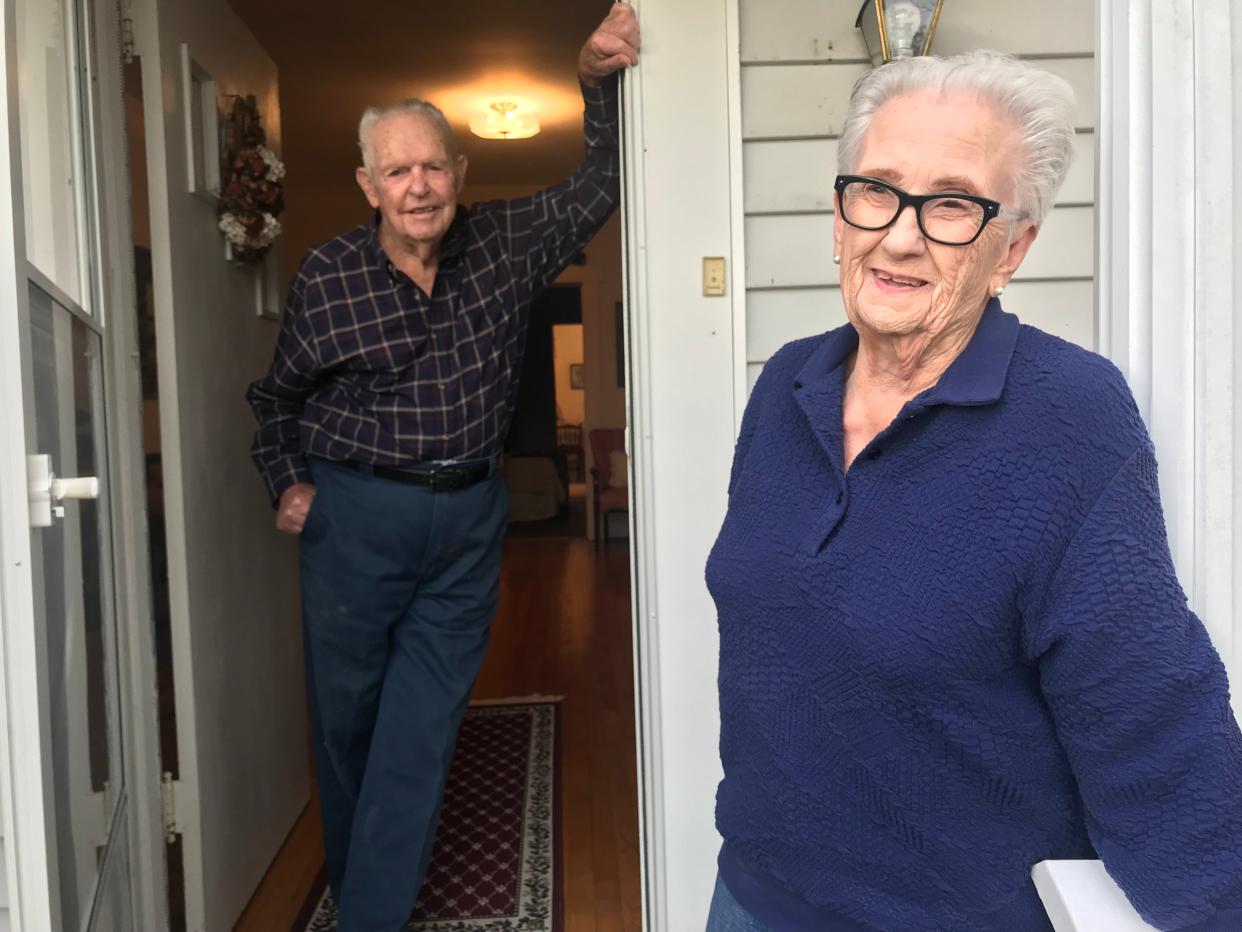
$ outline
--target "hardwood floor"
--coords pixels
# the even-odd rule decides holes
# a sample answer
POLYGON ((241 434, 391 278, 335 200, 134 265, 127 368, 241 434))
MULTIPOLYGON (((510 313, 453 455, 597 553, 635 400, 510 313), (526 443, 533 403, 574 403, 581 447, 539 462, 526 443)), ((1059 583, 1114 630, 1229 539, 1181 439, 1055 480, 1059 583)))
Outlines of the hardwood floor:
MULTIPOLYGON (((628 557, 623 541, 598 554, 585 539, 505 541, 499 616, 493 626, 489 653, 473 694, 478 700, 556 694, 564 697, 562 709, 563 849, 567 932, 625 932, 642 928, 628 557)), ((322 864, 322 837, 315 800, 298 822, 236 927, 239 932, 283 932, 291 927, 322 864)))

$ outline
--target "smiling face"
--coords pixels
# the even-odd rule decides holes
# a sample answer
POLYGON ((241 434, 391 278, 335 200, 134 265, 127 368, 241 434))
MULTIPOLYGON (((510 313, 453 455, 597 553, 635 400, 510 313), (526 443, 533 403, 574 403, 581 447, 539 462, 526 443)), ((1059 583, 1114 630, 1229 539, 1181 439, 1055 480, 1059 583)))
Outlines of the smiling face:
POLYGON ((430 119, 418 114, 400 113, 382 119, 371 130, 372 167, 357 169, 357 180, 372 207, 380 211, 382 232, 409 247, 433 245, 440 241, 452 223, 466 171, 465 155, 451 160, 439 129, 430 119))
MULTIPOLYGON (((929 241, 921 234, 913 208, 908 206, 888 229, 868 232, 845 224, 838 206, 834 227, 835 250, 841 258, 841 289, 847 315, 861 335, 935 335, 959 327, 973 327, 991 292, 1005 284, 1021 262, 1038 230, 1027 220, 1018 221, 1010 237, 1010 222, 1002 217, 990 222, 976 241, 968 246, 948 246, 929 241)), ((876 109, 851 172, 884 180, 912 194, 969 193, 997 200, 1007 207, 1014 207, 1014 180, 1021 157, 1021 137, 1015 121, 989 103, 968 95, 919 92, 894 97, 876 109)))

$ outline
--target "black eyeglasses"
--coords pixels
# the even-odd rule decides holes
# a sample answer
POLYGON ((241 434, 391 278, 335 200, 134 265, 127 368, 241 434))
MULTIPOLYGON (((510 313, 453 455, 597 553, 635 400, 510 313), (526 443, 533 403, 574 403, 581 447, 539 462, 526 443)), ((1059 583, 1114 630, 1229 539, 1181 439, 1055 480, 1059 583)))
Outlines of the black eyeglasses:
POLYGON ((842 219, 855 228, 872 231, 884 229, 892 225, 907 206, 914 206, 918 226, 927 239, 944 245, 963 246, 973 243, 992 219, 1002 215, 1015 218, 1025 216, 1022 212, 1004 207, 997 201, 979 196, 961 193, 912 195, 882 180, 857 175, 839 175, 835 182, 842 219))

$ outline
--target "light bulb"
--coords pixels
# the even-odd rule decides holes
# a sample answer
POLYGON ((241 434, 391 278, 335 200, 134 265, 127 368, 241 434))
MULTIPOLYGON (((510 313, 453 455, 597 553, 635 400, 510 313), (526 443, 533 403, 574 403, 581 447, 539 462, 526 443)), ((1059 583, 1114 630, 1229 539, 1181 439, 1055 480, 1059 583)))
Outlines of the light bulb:
POLYGON ((499 101, 489 104, 489 112, 485 115, 470 120, 471 131, 483 138, 510 140, 528 138, 537 134, 541 130, 538 120, 533 114, 519 114, 517 104, 510 101, 499 101))
POLYGON ((902 0, 887 7, 887 22, 891 48, 891 57, 895 59, 913 57, 914 53, 913 47, 914 39, 922 24, 922 14, 916 5, 908 0, 902 0))

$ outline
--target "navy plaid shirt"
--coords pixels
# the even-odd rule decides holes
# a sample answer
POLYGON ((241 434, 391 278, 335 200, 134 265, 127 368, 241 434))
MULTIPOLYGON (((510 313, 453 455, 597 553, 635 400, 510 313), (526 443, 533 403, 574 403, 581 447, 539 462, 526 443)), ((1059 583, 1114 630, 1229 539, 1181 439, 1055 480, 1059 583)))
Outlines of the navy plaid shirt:
POLYGON ((312 482, 306 455, 390 466, 497 456, 509 426, 532 299, 551 283, 603 225, 619 201, 620 170, 616 77, 596 89, 584 85, 586 157, 572 178, 529 197, 461 207, 442 242, 437 277, 430 297, 389 261, 378 241, 378 218, 309 251, 291 284, 274 359, 268 374, 251 386, 246 396, 260 424, 251 450, 274 502, 292 483, 312 482))

